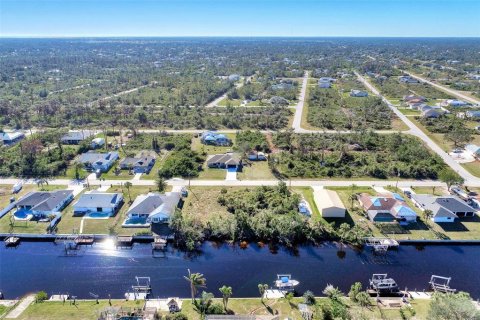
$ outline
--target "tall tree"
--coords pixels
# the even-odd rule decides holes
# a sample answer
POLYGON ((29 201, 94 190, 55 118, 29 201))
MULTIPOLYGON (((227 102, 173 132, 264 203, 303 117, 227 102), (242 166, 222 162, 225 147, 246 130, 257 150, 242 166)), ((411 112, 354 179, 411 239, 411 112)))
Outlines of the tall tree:
POLYGON ((204 288, 206 285, 206 280, 203 275, 204 274, 196 273, 191 273, 190 269, 188 269, 188 276, 184 276, 185 279, 189 282, 190 286, 192 302, 193 304, 194 300, 199 288, 204 288))
POLYGON ((227 312, 228 308, 228 301, 229 299, 232 295, 232 287, 223 285, 219 290, 222 294, 223 304, 225 312, 227 312))

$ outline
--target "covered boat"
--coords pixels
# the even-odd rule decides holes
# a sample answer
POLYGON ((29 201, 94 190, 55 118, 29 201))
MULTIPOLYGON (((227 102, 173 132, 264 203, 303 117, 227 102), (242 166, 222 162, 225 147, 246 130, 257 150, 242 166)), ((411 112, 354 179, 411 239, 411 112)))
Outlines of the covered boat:
POLYGON ((277 279, 275 282, 275 287, 283 291, 293 291, 295 286, 299 285, 299 281, 292 279, 290 274, 277 274, 277 279))

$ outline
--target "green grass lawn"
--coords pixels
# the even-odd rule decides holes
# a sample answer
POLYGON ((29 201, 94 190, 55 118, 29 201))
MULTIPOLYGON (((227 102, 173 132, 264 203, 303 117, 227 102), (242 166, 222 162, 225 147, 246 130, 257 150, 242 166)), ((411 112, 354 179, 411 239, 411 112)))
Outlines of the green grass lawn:
POLYGON ((202 171, 199 172, 199 176, 195 179, 212 180, 225 180, 227 171, 228 170, 224 169, 208 168, 205 163, 202 167, 202 171))
MULTIPOLYGON (((79 300, 74 307, 68 303, 47 301, 42 303, 35 303, 31 305, 20 315, 19 320, 42 320, 46 319, 67 320, 93 320, 98 318, 100 312, 110 307, 108 300, 100 300, 98 305, 95 301, 89 301, 79 300)), ((263 304, 259 298, 253 298, 239 299, 229 298, 228 308, 236 315, 245 315, 254 314, 259 316, 277 314, 281 318, 300 319, 302 318, 298 309, 298 304, 302 302, 302 298, 294 298, 290 303, 283 299, 266 299, 263 304)), ((380 307, 374 303, 374 299, 371 299, 371 306, 363 309, 353 303, 347 298, 342 298, 343 302, 354 319, 401 319, 400 313, 398 308, 394 308, 380 307)), ((416 314, 415 319, 426 319, 429 308, 429 300, 412 300, 411 305, 416 314)), ((190 320, 197 320, 201 319, 200 315, 195 311, 189 299, 184 299, 182 305, 182 313, 186 315, 190 320)), ((145 302, 141 300, 134 301, 112 300, 110 305, 113 307, 132 308, 142 308, 145 302)), ((317 298, 317 306, 323 305, 328 302, 327 298, 317 298)), ((215 298, 214 303, 221 303, 221 299, 215 298)), ((215 295, 219 296, 218 292, 212 290, 215 295)))
POLYGON ((403 114, 408 116, 410 115, 419 116, 421 115, 420 111, 416 110, 413 110, 409 108, 405 108, 397 107, 398 110, 403 114))
POLYGON ((237 180, 271 180, 275 179, 275 178, 270 169, 267 161, 249 161, 248 164, 242 166, 242 172, 237 172, 237 180))
POLYGON ((314 220, 321 221, 327 223, 327 221, 321 217, 321 214, 316 205, 315 200, 314 202, 313 189, 310 187, 293 187, 292 190, 302 195, 304 199, 308 202, 310 206, 312 211, 311 216, 314 220))
POLYGON ((218 104, 218 106, 229 106, 227 105, 234 106, 240 106, 240 105, 242 101, 241 99, 235 99, 223 98, 218 104))
POLYGON ((102 179, 111 180, 129 180, 133 178, 135 174, 130 174, 129 170, 118 170, 120 161, 118 159, 107 172, 101 174, 100 178, 102 179))
POLYGON ((160 154, 161 155, 158 155, 155 163, 150 172, 151 173, 146 174, 142 174, 141 179, 144 180, 153 180, 157 179, 158 175, 158 171, 162 166, 168 157, 170 153, 168 151, 162 150, 160 154))
POLYGON ((477 177, 480 177, 480 162, 476 161, 473 162, 460 164, 463 167, 469 172, 473 175, 477 177))
MULTIPOLYGON (((64 305, 63 302, 51 302, 47 301, 42 303, 35 303, 29 306, 17 319, 22 320, 44 320, 48 319, 63 320, 96 320, 101 312, 110 306, 107 300, 100 300, 98 305, 95 301, 77 301, 75 305, 71 305, 67 301, 64 305)), ((134 301, 116 300, 112 300, 112 307, 135 308, 143 308, 144 302, 140 300, 134 301)))

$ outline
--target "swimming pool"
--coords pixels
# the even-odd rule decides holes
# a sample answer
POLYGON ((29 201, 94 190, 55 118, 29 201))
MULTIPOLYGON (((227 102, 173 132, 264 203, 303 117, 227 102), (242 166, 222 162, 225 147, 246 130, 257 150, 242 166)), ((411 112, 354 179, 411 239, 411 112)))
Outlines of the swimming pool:
POLYGON ((122 226, 127 227, 147 227, 151 225, 145 221, 148 219, 141 217, 134 217, 126 219, 123 223, 122 226))
POLYGON ((17 220, 30 220, 33 216, 29 211, 22 209, 18 210, 14 213, 14 218, 17 220))
POLYGON ((87 215, 87 218, 96 219, 107 219, 111 216, 110 215, 109 213, 101 212, 92 212, 87 215))

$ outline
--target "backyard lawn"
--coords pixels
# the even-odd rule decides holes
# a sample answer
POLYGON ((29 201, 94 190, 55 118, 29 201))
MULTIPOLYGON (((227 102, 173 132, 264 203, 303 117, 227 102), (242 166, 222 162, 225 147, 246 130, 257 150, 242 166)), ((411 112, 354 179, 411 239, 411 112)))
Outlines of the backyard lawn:
POLYGON ((232 141, 233 145, 224 147, 222 146, 205 145, 201 143, 200 138, 201 137, 194 137, 192 140, 192 150, 196 151, 200 153, 205 153, 208 155, 218 154, 227 152, 232 151, 235 144, 236 137, 236 133, 226 133, 225 135, 232 141))
MULTIPOLYGON (((32 304, 20 315, 19 320, 41 320, 46 319, 67 320, 93 320, 98 318, 100 312, 110 307, 108 300, 99 300, 98 304, 94 301, 78 300, 74 306, 69 303, 47 301, 42 303, 32 304)), ((284 299, 266 299, 263 304, 259 298, 253 298, 239 299, 229 298, 228 308, 235 314, 240 315, 256 314, 254 315, 267 315, 278 314, 281 318, 302 319, 297 305, 304 299, 298 298, 294 298, 290 303, 284 299)), ((380 310, 371 298, 371 306, 363 309, 351 302, 346 298, 341 299, 353 315, 359 319, 401 319, 399 308, 390 308, 384 307, 380 310)), ((429 300, 412 300, 411 305, 415 311, 417 319, 426 319, 429 308, 429 300)), ((111 306, 119 308, 142 308, 144 304, 143 300, 132 301, 116 300, 111 300, 111 306)), ((189 299, 184 299, 182 306, 182 313, 186 315, 190 320, 197 320, 201 319, 200 315, 194 309, 189 299)), ((317 298, 317 306, 327 303, 327 298, 317 298)), ((221 304, 221 299, 217 298, 213 302, 221 304)), ((217 296, 220 294, 212 290, 217 296)))

